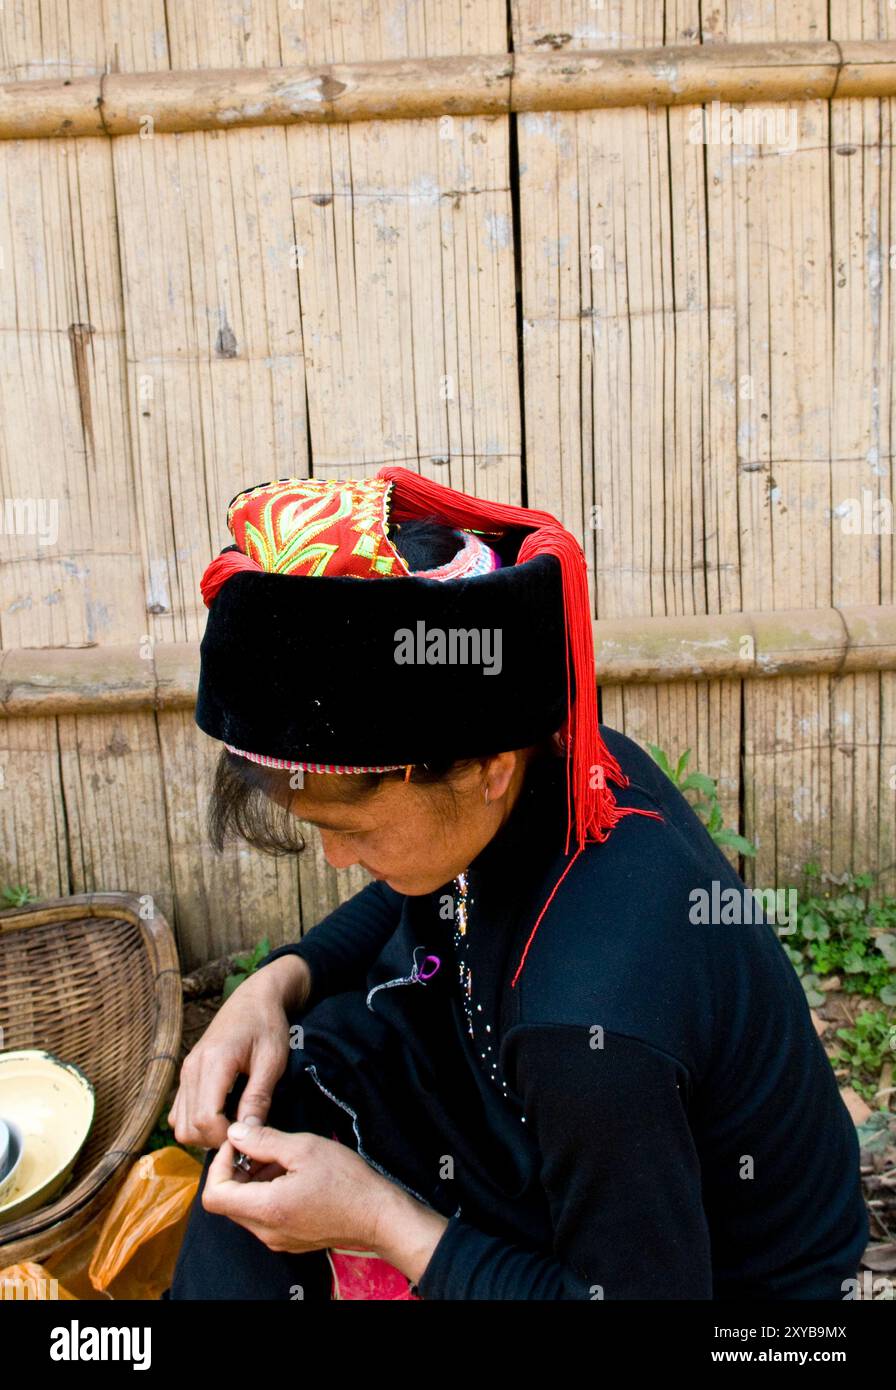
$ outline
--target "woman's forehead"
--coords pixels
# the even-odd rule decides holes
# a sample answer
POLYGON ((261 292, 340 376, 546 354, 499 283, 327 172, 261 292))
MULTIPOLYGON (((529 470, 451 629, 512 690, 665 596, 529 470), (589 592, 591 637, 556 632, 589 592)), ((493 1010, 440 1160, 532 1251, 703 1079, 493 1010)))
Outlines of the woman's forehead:
POLYGON ((322 828, 336 829, 358 824, 370 819, 369 797, 365 797, 359 790, 352 797, 350 787, 336 786, 337 777, 347 777, 351 774, 331 774, 303 772, 301 786, 290 786, 293 775, 277 785, 275 799, 287 806, 297 818, 315 823, 322 828))

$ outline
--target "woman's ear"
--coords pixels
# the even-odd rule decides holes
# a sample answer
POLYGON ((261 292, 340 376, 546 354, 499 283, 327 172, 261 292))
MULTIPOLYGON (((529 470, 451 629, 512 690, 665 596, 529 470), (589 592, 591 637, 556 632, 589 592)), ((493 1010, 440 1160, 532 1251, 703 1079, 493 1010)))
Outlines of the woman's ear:
POLYGON ((495 802, 507 792, 519 762, 524 762, 524 755, 518 750, 500 753, 483 760, 483 785, 488 787, 489 802, 495 802))

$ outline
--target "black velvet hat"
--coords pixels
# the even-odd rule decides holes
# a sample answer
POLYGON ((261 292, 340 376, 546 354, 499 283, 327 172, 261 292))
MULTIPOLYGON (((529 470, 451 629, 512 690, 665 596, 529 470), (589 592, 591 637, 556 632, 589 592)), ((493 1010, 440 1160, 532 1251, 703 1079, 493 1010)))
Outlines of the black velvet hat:
POLYGON ((236 571, 212 601, 202 645, 196 721, 206 733, 242 751, 324 767, 394 767, 444 757, 460 758, 525 747, 560 729, 566 717, 567 696, 560 565, 554 556, 540 555, 524 565, 498 569, 476 577, 445 582, 414 576, 378 581, 349 577, 288 578, 276 573, 236 571))
POLYGON ((482 500, 446 487, 396 465, 388 465, 364 480, 279 479, 247 489, 230 501, 226 521, 235 541, 209 564, 200 583, 208 612, 195 717, 200 729, 242 756, 265 764, 326 772, 385 770, 441 757, 464 758, 526 747, 556 732, 567 757, 570 814, 580 849, 588 837, 603 839, 627 808, 618 808, 607 781, 629 782, 599 736, 592 624, 585 557, 576 539, 550 513, 482 500), (458 531, 459 556, 437 569, 412 574, 389 534, 405 520, 433 515, 458 531))

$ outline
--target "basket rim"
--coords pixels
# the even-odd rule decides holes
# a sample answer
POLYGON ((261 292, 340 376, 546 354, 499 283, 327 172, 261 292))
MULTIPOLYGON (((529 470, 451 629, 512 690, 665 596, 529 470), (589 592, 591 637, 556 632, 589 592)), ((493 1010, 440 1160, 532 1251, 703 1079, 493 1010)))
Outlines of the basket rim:
POLYGON ((93 918, 100 922, 113 918, 124 918, 140 929, 142 946, 150 966, 155 1007, 150 1057, 136 1101, 110 1142, 110 1146, 75 1188, 49 1205, 0 1227, 0 1267, 21 1257, 22 1243, 45 1243, 54 1236, 59 1244, 75 1229, 85 1208, 92 1207, 105 1186, 113 1192, 124 1164, 138 1157, 153 1127, 175 1074, 182 1036, 183 1010, 180 965, 175 938, 166 917, 156 908, 153 896, 122 892, 93 892, 45 899, 0 911, 0 938, 8 932, 37 926, 62 924, 67 920, 93 918), (152 905, 151 915, 141 915, 147 899, 152 905))

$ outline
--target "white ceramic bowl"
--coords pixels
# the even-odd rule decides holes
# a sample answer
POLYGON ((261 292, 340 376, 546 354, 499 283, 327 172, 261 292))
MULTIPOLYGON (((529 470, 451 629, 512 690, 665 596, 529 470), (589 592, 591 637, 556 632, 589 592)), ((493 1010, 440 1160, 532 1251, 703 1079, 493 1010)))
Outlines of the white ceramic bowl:
POLYGON ((10 1185, 0 1179, 0 1225, 47 1204, 64 1185, 92 1127, 95 1104, 94 1087, 80 1069, 41 1049, 0 1053, 0 1112, 11 1132, 14 1124, 18 1132, 20 1157, 10 1185))
POLYGON ((23 1135, 19 1126, 12 1118, 0 1119, 0 1207, 2 1207, 16 1180, 22 1164, 24 1153, 23 1135))

